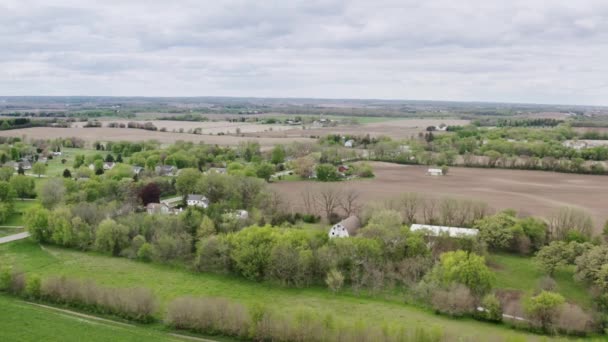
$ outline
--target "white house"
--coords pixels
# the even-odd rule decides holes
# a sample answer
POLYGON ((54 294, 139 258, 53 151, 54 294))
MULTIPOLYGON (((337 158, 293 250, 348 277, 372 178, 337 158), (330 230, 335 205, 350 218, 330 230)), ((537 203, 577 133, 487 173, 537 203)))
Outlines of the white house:
POLYGON ((328 234, 329 238, 341 238, 356 235, 357 230, 360 228, 360 220, 355 216, 351 216, 336 224, 331 228, 328 234))
POLYGON ((355 142, 351 139, 352 140, 349 140, 344 143, 344 147, 348 148, 352 148, 353 147, 355 142))
POLYGON ((435 168, 429 168, 427 172, 427 175, 436 176, 441 176, 443 175, 443 171, 441 169, 435 168))
POLYGON ((478 229, 441 226, 430 225, 416 224, 412 224, 409 231, 419 231, 423 232, 428 236, 438 236, 445 235, 456 238, 463 237, 473 237, 478 235, 479 231, 478 229))
POLYGON ((205 196, 196 194, 189 194, 187 197, 187 205, 190 206, 194 206, 198 207, 207 208, 209 204, 208 200, 205 196))
POLYGON ((113 162, 104 162, 103 167, 104 170, 111 170, 115 165, 115 163, 113 162))
POLYGON ((148 214, 167 214, 171 213, 171 208, 167 205, 163 203, 149 203, 146 207, 148 214))

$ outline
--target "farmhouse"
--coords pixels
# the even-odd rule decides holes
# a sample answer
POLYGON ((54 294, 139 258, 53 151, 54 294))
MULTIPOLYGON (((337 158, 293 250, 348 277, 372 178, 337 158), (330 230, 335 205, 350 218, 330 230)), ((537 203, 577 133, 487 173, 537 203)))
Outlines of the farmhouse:
POLYGON ((435 176, 439 176, 443 175, 443 171, 441 169, 435 168, 429 168, 427 172, 427 175, 435 176))
POLYGON ((157 166, 155 167, 155 171, 158 175, 163 176, 174 176, 177 171, 177 169, 175 166, 169 165, 163 165, 161 166, 157 166))
POLYGON ((190 206, 194 206, 198 207, 207 208, 209 204, 208 200, 205 196, 197 194, 189 194, 187 197, 187 205, 190 206))
POLYGON ((453 227, 441 226, 430 225, 416 224, 412 224, 409 231, 419 231, 423 232, 426 236, 439 236, 446 235, 450 237, 460 238, 461 237, 472 237, 476 236, 480 232, 476 229, 466 228, 453 227))
POLYGON ((328 234, 330 238, 345 237, 354 236, 361 225, 359 218, 355 216, 351 216, 336 224, 331 228, 328 234))
POLYGON ((149 203, 146 207, 148 214, 170 214, 171 212, 171 208, 167 205, 163 203, 149 203))

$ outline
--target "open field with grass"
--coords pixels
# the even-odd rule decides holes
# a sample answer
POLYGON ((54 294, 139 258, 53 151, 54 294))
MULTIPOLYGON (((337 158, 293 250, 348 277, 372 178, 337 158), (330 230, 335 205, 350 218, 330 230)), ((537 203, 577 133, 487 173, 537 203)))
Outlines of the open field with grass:
POLYGON ((1 224, 7 226, 24 226, 24 214, 26 210, 37 204, 37 201, 29 200, 24 201, 17 199, 14 203, 15 213, 9 217, 7 221, 1 224))
POLYGON ((170 300, 183 295, 224 297, 246 305, 259 303, 286 313, 301 309, 309 309, 321 315, 331 313, 352 322, 360 320, 377 324, 388 322, 403 324, 409 328, 423 327, 427 329, 442 329, 447 340, 484 341, 527 341, 543 340, 546 338, 511 330, 506 327, 475 321, 471 319, 451 319, 436 315, 429 311, 405 305, 397 298, 373 298, 346 293, 334 295, 324 288, 295 289, 278 287, 271 284, 250 282, 235 277, 196 273, 170 266, 140 263, 122 258, 113 258, 92 253, 84 253, 47 246, 43 248, 29 240, 0 245, 0 254, 4 262, 11 263, 24 270, 45 277, 65 275, 69 277, 92 279, 103 285, 117 287, 146 287, 152 289, 161 301, 161 312, 170 300))
POLYGON ((333 184, 305 181, 277 182, 269 186, 282 193, 291 205, 302 210, 302 192, 308 190, 315 192, 329 186, 357 190, 361 195, 361 200, 365 202, 390 199, 406 192, 415 192, 439 198, 444 197, 467 198, 485 202, 497 210, 512 208, 522 215, 549 216, 559 208, 566 206, 579 208, 590 212, 598 234, 608 218, 608 212, 605 205, 608 201, 608 180, 605 176, 572 174, 536 171, 451 167, 447 176, 426 176, 427 167, 373 162, 375 178, 371 179, 361 179, 354 181, 344 181, 333 184))
POLYGON ((63 341, 67 342, 72 341, 76 342, 83 341, 182 341, 188 341, 187 338, 176 337, 154 328, 134 325, 127 325, 92 319, 48 308, 37 306, 15 298, 0 295, 0 339, 4 341, 63 341))

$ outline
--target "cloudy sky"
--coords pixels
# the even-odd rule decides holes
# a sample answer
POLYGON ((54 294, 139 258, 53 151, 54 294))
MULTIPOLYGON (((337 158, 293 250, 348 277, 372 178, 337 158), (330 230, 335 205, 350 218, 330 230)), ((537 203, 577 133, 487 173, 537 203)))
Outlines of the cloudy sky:
POLYGON ((356 98, 460 100, 608 105, 608 0, 509 0, 414 0, 339 1, 329 0, 287 1, 161 0, 130 1, 125 0, 0 0, 0 95, 228 96, 356 98))

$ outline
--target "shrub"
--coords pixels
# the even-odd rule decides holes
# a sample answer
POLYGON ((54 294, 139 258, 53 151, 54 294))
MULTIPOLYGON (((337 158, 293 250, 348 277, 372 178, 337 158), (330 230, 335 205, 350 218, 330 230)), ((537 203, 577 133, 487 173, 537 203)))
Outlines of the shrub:
POLYGON ((152 260, 153 250, 152 245, 146 242, 141 245, 137 252, 137 258, 145 262, 148 262, 152 260))
POLYGON ((344 283, 344 277, 340 271, 333 269, 328 272, 325 282, 332 292, 337 293, 342 287, 344 283))
POLYGON ((482 318, 489 321, 496 322, 502 322, 502 316, 503 312, 501 303, 497 297, 493 294, 488 294, 482 299, 481 305, 484 309, 482 318))
POLYGON ((224 299, 216 298, 200 298, 182 297, 176 299, 169 304, 166 320, 167 324, 178 329, 184 329, 207 334, 216 335, 224 335, 242 338, 246 337, 249 330, 250 321, 245 308, 238 304, 232 303, 224 299))
POLYGON ((564 301, 564 297, 557 293, 547 291, 543 291, 536 296, 530 298, 525 304, 526 311, 532 321, 546 332, 553 332, 553 325, 560 314, 561 308, 564 301))
POLYGON ((594 330, 594 323, 592 317, 578 306, 570 303, 564 305, 556 323, 558 330, 564 333, 574 335, 579 335, 583 336, 594 330))
POLYGON ((27 278, 25 288, 25 293, 28 298, 31 298, 36 299, 40 297, 41 293, 41 280, 39 276, 35 275, 29 275, 27 278))
POLYGON ((475 308, 475 300, 469 289, 465 286, 461 284, 454 284, 448 289, 441 289, 435 292, 432 296, 431 303, 434 309, 438 312, 457 317, 472 313, 475 308))
POLYGON ((557 285, 556 281, 551 277, 549 276, 545 276, 541 278, 539 282, 539 286, 540 290, 545 291, 553 291, 556 289, 557 285))
POLYGON ((25 273, 21 272, 22 271, 13 270, 11 273, 11 277, 10 281, 9 292, 14 295, 20 295, 24 293, 26 285, 26 278, 25 273))

